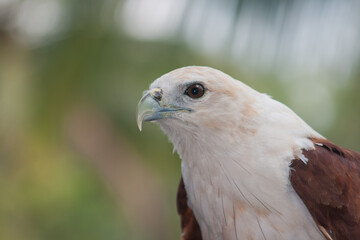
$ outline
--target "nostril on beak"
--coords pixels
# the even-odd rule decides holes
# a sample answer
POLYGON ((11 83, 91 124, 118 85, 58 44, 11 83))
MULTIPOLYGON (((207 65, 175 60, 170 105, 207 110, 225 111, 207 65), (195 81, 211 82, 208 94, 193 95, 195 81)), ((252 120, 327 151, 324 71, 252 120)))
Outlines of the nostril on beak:
POLYGON ((158 101, 161 101, 162 97, 162 89, 156 88, 157 89, 153 89, 150 93, 152 97, 158 101))

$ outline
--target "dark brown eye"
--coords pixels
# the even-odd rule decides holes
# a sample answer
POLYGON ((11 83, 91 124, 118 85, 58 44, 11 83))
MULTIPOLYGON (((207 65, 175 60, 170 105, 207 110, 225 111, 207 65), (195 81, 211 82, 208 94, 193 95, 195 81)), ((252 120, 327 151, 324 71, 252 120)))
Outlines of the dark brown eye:
POLYGON ((204 85, 198 84, 194 84, 190 86, 186 89, 185 94, 192 98, 199 98, 203 96, 205 92, 205 90, 203 86, 204 85))

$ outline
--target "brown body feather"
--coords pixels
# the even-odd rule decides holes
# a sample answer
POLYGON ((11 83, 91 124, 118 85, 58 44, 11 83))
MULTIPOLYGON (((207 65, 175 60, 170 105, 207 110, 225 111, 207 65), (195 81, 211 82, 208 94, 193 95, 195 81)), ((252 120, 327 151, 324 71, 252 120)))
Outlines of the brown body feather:
POLYGON ((184 183, 182 178, 181 177, 180 182, 178 187, 177 200, 177 209, 181 219, 182 240, 202 240, 202 237, 201 233, 200 228, 191 208, 190 209, 187 203, 187 195, 184 183))
POLYGON ((315 150, 303 151, 304 156, 309 160, 306 165, 302 160, 298 159, 293 160, 291 167, 290 181, 296 192, 301 198, 311 214, 313 218, 318 225, 320 230, 327 239, 340 240, 348 240, 360 239, 360 154, 338 146, 324 139, 312 139, 315 145, 315 150))

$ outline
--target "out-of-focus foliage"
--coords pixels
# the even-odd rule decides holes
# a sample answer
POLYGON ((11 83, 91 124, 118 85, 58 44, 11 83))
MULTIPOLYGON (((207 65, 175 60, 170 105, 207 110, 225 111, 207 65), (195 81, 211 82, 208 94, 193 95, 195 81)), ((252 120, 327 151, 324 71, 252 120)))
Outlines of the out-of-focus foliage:
MULTIPOLYGON (((175 204, 176 189, 180 175, 180 161, 165 137, 157 127, 147 123, 140 135, 135 122, 135 107, 142 93, 154 79, 171 70, 185 65, 209 65, 220 69, 261 91, 266 92, 290 106, 301 114, 301 108, 289 98, 294 94, 306 96, 307 108, 312 109, 312 94, 317 95, 317 87, 330 83, 322 80, 329 72, 324 72, 317 83, 308 83, 295 91, 289 88, 297 83, 285 82, 278 78, 276 72, 269 71, 257 73, 256 67, 246 71, 235 61, 220 53, 205 54, 194 50, 179 39, 183 36, 181 31, 174 34, 178 37, 153 41, 140 40, 129 36, 118 23, 124 6, 130 2, 84 0, 78 1, 42 1, 38 0, 18 1, 1 0, 0 5, 0 239, 178 239, 180 235, 179 224, 175 204)), ((341 145, 360 150, 360 98, 358 93, 360 88, 359 72, 355 71, 341 88, 334 84, 332 97, 336 116, 330 127, 321 134, 341 145)), ((313 111, 314 118, 305 119, 310 123, 323 116, 313 111)), ((186 1, 185 13, 191 9, 190 1, 186 1)))

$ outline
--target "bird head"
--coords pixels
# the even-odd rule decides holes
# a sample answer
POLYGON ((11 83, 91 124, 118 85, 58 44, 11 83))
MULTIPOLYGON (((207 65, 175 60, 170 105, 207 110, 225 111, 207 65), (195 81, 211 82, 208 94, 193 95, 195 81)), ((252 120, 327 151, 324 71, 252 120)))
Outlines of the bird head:
POLYGON ((222 72, 208 67, 203 67, 191 66, 177 69, 164 75, 157 79, 150 85, 150 89, 144 92, 143 96, 139 102, 137 110, 137 123, 141 132, 143 121, 157 121, 166 132, 178 130, 182 131, 198 129, 215 131, 221 128, 230 129, 237 126, 244 115, 254 113, 251 107, 252 94, 259 94, 245 85, 222 72))

